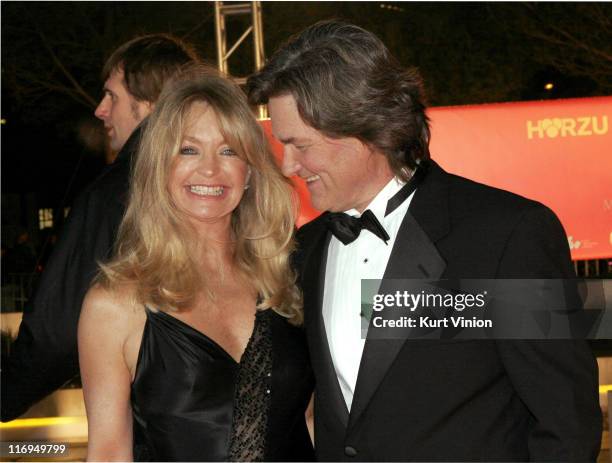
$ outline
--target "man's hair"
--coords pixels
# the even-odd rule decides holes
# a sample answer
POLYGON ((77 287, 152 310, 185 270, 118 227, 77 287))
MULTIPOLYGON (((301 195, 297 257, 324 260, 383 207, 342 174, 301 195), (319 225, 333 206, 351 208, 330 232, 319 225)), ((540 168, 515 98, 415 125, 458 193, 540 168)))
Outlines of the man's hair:
POLYGON ((185 130, 190 119, 200 114, 192 112, 196 103, 204 103, 214 114, 225 141, 249 166, 251 173, 246 190, 232 216, 231 222, 234 240, 234 257, 237 265, 249 279, 262 300, 259 307, 270 307, 296 324, 302 323, 302 296, 295 284, 296 276, 290 266, 289 257, 294 248, 293 233, 297 208, 291 184, 281 173, 262 128, 253 115, 243 91, 228 79, 218 76, 216 71, 195 66, 183 71, 164 89, 146 125, 133 169, 128 206, 120 226, 113 259, 102 266, 96 281, 106 287, 115 288, 126 282, 135 285, 137 302, 154 305, 162 310, 180 310, 189 307, 198 291, 211 289, 205 275, 198 273, 198 249, 206 246, 190 224, 189 216, 177 207, 168 191, 169 177, 178 157, 185 130))
POLYGON ((416 69, 404 69, 376 35, 354 25, 333 20, 318 22, 293 37, 277 51, 263 68, 248 79, 247 88, 251 104, 266 104, 271 97, 290 94, 295 98, 300 116, 307 124, 332 138, 355 137, 386 155, 394 172, 404 180, 408 175, 406 168, 413 170, 419 161, 429 158, 429 125, 425 112, 424 93, 421 79, 416 69))
POLYGON ((124 74, 124 79, 127 90, 138 101, 156 102, 166 81, 171 78, 187 63, 196 63, 200 61, 198 55, 192 47, 179 39, 168 34, 154 34, 137 37, 127 42, 113 52, 106 62, 102 71, 102 81, 106 81, 112 73, 118 70, 122 70, 124 74))

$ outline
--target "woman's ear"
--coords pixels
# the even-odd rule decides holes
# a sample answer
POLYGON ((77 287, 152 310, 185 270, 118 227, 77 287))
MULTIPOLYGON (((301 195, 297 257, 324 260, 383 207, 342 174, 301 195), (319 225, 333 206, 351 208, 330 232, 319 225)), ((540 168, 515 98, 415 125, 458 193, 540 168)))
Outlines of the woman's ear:
POLYGON ((247 166, 247 171, 245 179, 244 189, 247 190, 250 186, 250 180, 252 172, 251 166, 247 166))

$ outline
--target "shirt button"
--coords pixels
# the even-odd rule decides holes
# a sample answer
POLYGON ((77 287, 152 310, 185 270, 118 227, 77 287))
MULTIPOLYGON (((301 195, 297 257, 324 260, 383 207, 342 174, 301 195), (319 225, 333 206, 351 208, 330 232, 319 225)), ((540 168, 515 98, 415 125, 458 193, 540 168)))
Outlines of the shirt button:
POLYGON ((368 260, 370 259, 366 258, 363 260, 363 263, 368 263, 368 260))
POLYGON ((350 446, 346 446, 344 450, 345 455, 350 457, 354 457, 357 456, 357 452, 358 453, 356 449, 350 446))

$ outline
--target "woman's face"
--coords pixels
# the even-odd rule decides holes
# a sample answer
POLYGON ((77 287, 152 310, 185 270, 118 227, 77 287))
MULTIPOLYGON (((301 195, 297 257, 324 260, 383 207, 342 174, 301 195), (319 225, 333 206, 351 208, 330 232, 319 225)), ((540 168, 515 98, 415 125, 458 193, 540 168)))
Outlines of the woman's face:
POLYGON ((215 113, 206 103, 196 102, 191 108, 185 122, 185 129, 178 153, 175 157, 169 179, 169 190, 176 207, 198 223, 230 224, 231 214, 238 205, 244 193, 244 188, 248 181, 249 167, 227 143, 221 133, 215 113))

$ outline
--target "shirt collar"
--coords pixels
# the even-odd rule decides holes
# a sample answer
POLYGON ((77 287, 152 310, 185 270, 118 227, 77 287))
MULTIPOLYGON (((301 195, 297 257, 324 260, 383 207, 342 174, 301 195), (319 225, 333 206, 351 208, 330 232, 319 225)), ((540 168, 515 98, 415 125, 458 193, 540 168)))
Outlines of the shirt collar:
MULTIPOLYGON (((380 222, 384 219, 387 203, 406 183, 397 177, 394 177, 383 187, 364 210, 364 211, 368 209, 372 211, 380 222)), ((345 211, 346 214, 357 217, 361 215, 357 209, 352 209, 345 211)))

